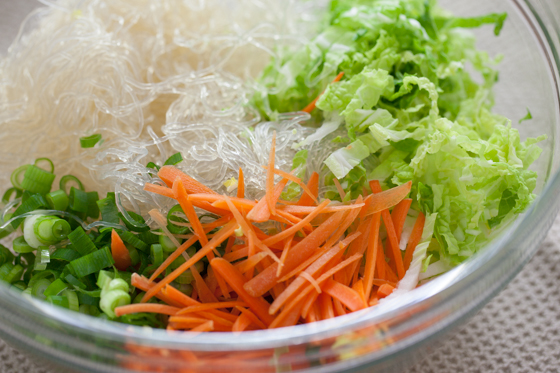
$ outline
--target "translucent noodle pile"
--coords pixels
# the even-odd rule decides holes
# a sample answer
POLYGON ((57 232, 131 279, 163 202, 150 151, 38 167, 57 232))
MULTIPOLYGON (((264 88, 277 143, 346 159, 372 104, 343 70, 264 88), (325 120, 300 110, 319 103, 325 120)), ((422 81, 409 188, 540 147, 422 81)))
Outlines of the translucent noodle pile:
POLYGON ((318 1, 312 5, 294 1, 248 0, 229 2, 215 0, 111 1, 43 1, 47 7, 36 10, 24 23, 19 35, 0 64, 0 172, 6 176, 18 165, 28 163, 39 157, 49 157, 55 164, 57 175, 74 174, 89 188, 104 191, 115 190, 138 211, 160 205, 141 190, 151 170, 144 167, 150 161, 161 164, 172 154, 181 151, 184 160, 179 167, 211 188, 218 189, 243 166, 249 188, 247 194, 257 196, 264 189, 261 164, 266 164, 273 130, 277 132, 277 167, 290 168, 294 152, 290 146, 312 132, 298 124, 304 117, 287 114, 277 122, 260 123, 260 115, 247 104, 254 89, 254 79, 274 54, 300 47, 312 37, 320 15, 318 1), (82 149, 78 138, 100 132, 104 141, 91 149, 82 149))

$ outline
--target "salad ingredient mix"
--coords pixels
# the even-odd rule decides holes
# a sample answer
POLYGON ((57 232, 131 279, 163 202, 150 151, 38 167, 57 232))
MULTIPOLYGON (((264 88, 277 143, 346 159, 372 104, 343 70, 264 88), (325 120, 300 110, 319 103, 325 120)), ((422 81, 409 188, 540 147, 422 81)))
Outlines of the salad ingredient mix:
MULTIPOLYGON (((199 107, 212 113, 212 123, 203 122, 207 113, 191 114, 184 129, 167 123, 160 138, 152 127, 136 127, 137 137, 146 130, 152 140, 134 145, 134 136, 127 138, 128 150, 118 149, 119 140, 92 132, 76 140, 87 167, 63 162, 63 169, 88 168, 100 177, 65 175, 58 179, 54 171, 62 152, 16 169, 11 176, 11 186, 2 197, 0 236, 11 238, 12 250, 0 245, 0 278, 22 293, 79 312, 124 323, 176 330, 237 332, 287 326, 323 320, 365 309, 410 291, 474 255, 533 201, 537 175, 529 166, 538 159, 545 136, 523 141, 508 119, 493 112, 493 86, 498 80, 497 59, 475 48, 475 38, 464 29, 490 24, 498 36, 504 25, 506 13, 461 19, 443 11, 433 0, 331 0, 314 38, 298 48, 279 46, 260 76, 246 85, 222 70, 198 72, 195 79, 186 74, 153 84, 144 101, 154 100, 158 86, 166 95, 185 89, 200 89, 201 97, 226 97, 220 110, 208 107, 207 101, 168 106, 168 117, 199 107), (165 160, 141 163, 154 145, 165 160), (228 109, 228 88, 244 97, 228 109), (108 190, 91 191, 96 181, 104 180, 108 190), (168 157, 170 142, 177 152, 168 157), (199 88, 194 80, 206 80, 199 88)), ((120 130, 135 127, 127 113, 114 126, 120 130)))

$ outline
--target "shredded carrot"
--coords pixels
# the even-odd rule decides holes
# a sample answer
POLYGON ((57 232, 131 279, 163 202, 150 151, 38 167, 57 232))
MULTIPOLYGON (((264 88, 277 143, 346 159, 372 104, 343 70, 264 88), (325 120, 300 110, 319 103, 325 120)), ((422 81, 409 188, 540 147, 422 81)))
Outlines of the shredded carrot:
POLYGON ((365 308, 365 302, 359 294, 353 289, 331 279, 329 279, 322 288, 325 293, 337 299, 352 311, 357 311, 361 309, 365 308))
MULTIPOLYGON (((316 203, 318 203, 318 199, 317 198, 312 191, 308 188, 306 184, 303 183, 301 179, 295 176, 294 175, 278 169, 274 169, 273 172, 278 175, 291 181, 299 185, 306 194, 316 203)), ((268 166, 263 166, 264 168, 268 170, 268 166)))
POLYGON ((364 303, 364 307, 367 307, 367 299, 369 298, 366 298, 365 293, 363 279, 359 279, 359 280, 354 282, 352 286, 352 289, 356 291, 360 296, 362 299, 364 303))
MULTIPOLYGON (((389 245, 392 251, 393 256, 397 270, 397 275, 399 279, 403 278, 405 273, 402 256, 399 246, 399 240, 396 233, 389 211, 386 209, 381 211, 383 222, 385 226, 388 236, 389 245)), ((382 192, 380 184, 377 180, 370 181, 370 186, 373 192, 378 194, 382 192)), ((391 189, 392 190, 396 189, 399 187, 391 189)))
POLYGON ((304 279, 306 280, 313 285, 317 292, 318 293, 320 294, 321 293, 321 289, 319 285, 312 276, 308 273, 304 271, 305 272, 300 273, 300 276, 304 279))
POLYGON ((154 184, 148 183, 146 183, 143 190, 157 194, 174 199, 175 198, 173 193, 171 189, 170 188, 154 184))
POLYGON ((241 262, 237 263, 234 265, 241 273, 245 273, 251 270, 263 259, 269 254, 265 252, 261 252, 256 254, 241 262))
POLYGON ((406 183, 391 189, 373 194, 371 197, 371 202, 366 213, 363 216, 367 216, 390 208, 396 205, 405 198, 410 192, 412 184, 410 181, 406 183))
POLYGON ((116 231, 113 228, 111 235, 111 251, 113 259, 115 263, 115 267, 119 270, 123 271, 132 265, 132 261, 129 252, 124 243, 116 231))
POLYGON ((328 295, 329 294, 323 293, 318 296, 318 302, 322 320, 330 319, 335 317, 332 299, 333 298, 328 295))
POLYGON ((378 247, 376 265, 376 269, 377 277, 380 279, 385 279, 386 273, 385 275, 385 270, 386 264, 385 255, 383 245, 381 238, 382 237, 379 237, 378 242, 378 247))
POLYGON ((422 213, 420 213, 416 221, 409 239, 407 245, 405 253, 404 264, 407 271, 410 266, 410 262, 411 263, 414 251, 421 239, 425 222, 425 215, 422 213))
MULTIPOLYGON (((247 215, 247 218, 252 221, 259 222, 264 222, 270 219, 270 210, 268 206, 268 198, 262 198, 251 210, 247 215)), ((272 197, 275 201, 279 198, 285 186, 287 185, 288 181, 287 179, 283 179, 278 183, 274 189, 274 194, 272 197)))
POLYGON ((368 246, 366 255, 366 259, 364 275, 364 282, 365 298, 368 299, 371 293, 373 283, 376 261, 378 257, 379 244, 379 233, 381 218, 381 213, 377 213, 372 216, 372 219, 370 225, 370 234, 368 242, 368 246))
POLYGON ((341 200, 345 200, 344 199, 346 195, 346 194, 342 186, 337 178, 333 178, 333 181, 339 194, 341 198, 341 200))
POLYGON ((194 236, 187 241, 182 244, 172 253, 166 259, 155 271, 151 276, 149 280, 150 282, 155 280, 160 274, 164 272, 167 267, 174 261, 185 251, 190 247, 198 240, 198 236, 194 236))
MULTIPOLYGON (((313 100, 310 104, 303 109, 301 110, 308 113, 311 113, 315 107, 317 102, 322 95, 324 93, 321 93, 318 97, 313 100)), ((334 79, 331 83, 331 84, 337 82, 341 80, 344 74, 344 72, 340 72, 334 79)))
POLYGON ((214 322, 211 320, 191 329, 191 332, 205 332, 214 330, 214 322))
POLYGON ((275 159, 276 137, 276 133, 274 130, 270 151, 266 182, 266 194, 265 198, 271 215, 276 215, 276 209, 275 207, 277 198, 274 198, 274 171, 275 159))
MULTIPOLYGON (((289 205, 287 206, 283 206, 278 208, 278 212, 284 212, 289 213, 295 215, 306 215, 311 213, 315 211, 316 207, 306 206, 289 205)), ((322 210, 322 214, 337 212, 347 210, 358 209, 364 206, 362 202, 349 205, 339 205, 329 206, 322 210)))
POLYGON ((378 297, 380 298, 384 298, 390 295, 395 289, 396 288, 388 284, 384 284, 380 286, 377 292, 378 297))
POLYGON ((280 258, 280 265, 278 266, 276 276, 279 277, 282 270, 284 266, 286 258, 288 254, 291 247, 294 235, 290 235, 286 240, 286 242, 280 258))
POLYGON ((300 198, 296 204, 300 206, 309 206, 313 205, 313 202, 318 199, 319 183, 319 174, 315 171, 311 176, 307 184, 307 188, 311 193, 314 198, 312 198, 308 193, 302 193, 300 198))
MULTIPOLYGON (((342 219, 343 212, 338 212, 332 216, 324 223, 318 227, 307 237, 292 248, 286 258, 281 275, 290 271, 303 261, 313 254, 314 250, 331 235, 342 219)), ((261 296, 271 289, 278 281, 276 276, 278 264, 274 263, 250 281, 245 284, 245 290, 252 296, 256 297, 261 296)))
POLYGON ((168 165, 162 167, 158 172, 158 177, 167 184, 170 188, 178 177, 180 178, 188 194, 202 193, 213 194, 217 194, 216 192, 189 176, 184 173, 177 168, 173 166, 166 166, 168 165))
POLYGON ((244 289, 245 281, 243 276, 232 264, 221 258, 216 258, 211 261, 211 265, 215 271, 221 275, 244 302, 248 304, 250 309, 268 326, 273 320, 268 313, 269 305, 263 298, 249 295, 244 289))
MULTIPOLYGON (((188 220, 192 226, 194 232, 199 238, 201 245, 206 245, 208 241, 202 226, 194 208, 192 204, 188 199, 188 195, 183 185, 180 177, 178 177, 173 184, 173 191, 176 199, 179 203, 188 220)), ((209 257, 209 261, 214 258, 209 257)))
POLYGON ((241 314, 234 323, 232 327, 232 332, 241 332, 245 330, 251 325, 252 321, 247 315, 243 314, 241 314))
POLYGON ((255 325, 262 329, 267 329, 267 327, 254 313, 247 309, 239 306, 234 307, 241 311, 241 313, 246 315, 255 325))
POLYGON ((396 205, 391 213, 391 218, 393 222, 395 229, 396 235, 400 241, 401 236, 405 221, 410 207, 413 199, 408 198, 404 199, 396 205))
POLYGON ((237 306, 244 307, 246 306, 246 303, 241 301, 227 301, 225 302, 207 303, 194 305, 178 310, 177 315, 183 315, 189 313, 194 313, 202 311, 217 309, 229 308, 233 308, 237 306))
POLYGON ((142 303, 138 304, 133 304, 122 306, 115 308, 115 315, 118 317, 129 314, 138 313, 156 313, 168 315, 173 315, 177 314, 180 310, 179 308, 166 305, 150 303, 142 303))
POLYGON ((237 194, 236 194, 238 198, 244 198, 245 194, 245 189, 244 176, 241 166, 239 169, 238 179, 237 194))
POLYGON ((212 290, 210 290, 208 286, 202 277, 197 270, 191 270, 194 280, 194 285, 197 291, 198 295, 200 299, 203 303, 210 303, 218 301, 212 290))

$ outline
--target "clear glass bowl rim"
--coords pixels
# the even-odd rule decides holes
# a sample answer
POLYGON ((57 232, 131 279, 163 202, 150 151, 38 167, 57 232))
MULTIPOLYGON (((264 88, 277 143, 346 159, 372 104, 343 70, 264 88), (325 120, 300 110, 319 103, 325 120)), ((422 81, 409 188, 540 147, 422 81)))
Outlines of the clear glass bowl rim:
MULTIPOLYGON (((13 294, 6 286, 0 286, 0 296, 2 300, 22 308, 23 312, 38 317, 48 317, 73 328, 77 332, 85 335, 93 333, 107 341, 124 343, 125 342, 171 349, 186 349, 196 351, 225 351, 265 349, 309 342, 336 336, 372 325, 385 323, 396 315, 402 315, 428 304, 432 307, 444 305, 464 289, 475 284, 486 271, 494 271, 508 254, 506 249, 518 239, 520 232, 519 227, 524 226, 530 227, 540 218, 558 209, 557 192, 560 188, 560 169, 551 174, 541 193, 527 211, 508 228, 509 235, 503 235, 490 243, 485 249, 470 260, 442 276, 437 281, 431 282, 391 302, 387 302, 371 309, 316 323, 286 328, 242 333, 231 339, 231 333, 212 333, 191 335, 191 333, 171 334, 163 330, 152 330, 148 332, 145 328, 113 323, 79 314, 33 300, 29 301, 13 294)), ((556 96, 557 109, 560 102, 560 60, 555 46, 540 15, 534 9, 530 0, 509 0, 525 19, 540 47, 548 66, 556 96)), ((560 18, 558 21, 556 32, 560 34, 560 18)), ((397 342, 394 348, 399 348, 397 342)))

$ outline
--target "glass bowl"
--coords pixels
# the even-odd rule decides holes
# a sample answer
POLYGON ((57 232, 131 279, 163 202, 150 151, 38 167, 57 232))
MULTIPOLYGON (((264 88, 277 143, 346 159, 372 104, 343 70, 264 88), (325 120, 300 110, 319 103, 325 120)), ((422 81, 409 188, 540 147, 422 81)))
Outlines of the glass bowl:
MULTIPOLYGON (((516 126, 523 138, 547 133, 548 139, 543 145, 543 153, 535 168, 539 173, 538 197, 530 208, 475 257, 444 275, 395 300, 370 309, 318 323, 273 330, 246 332, 239 335, 220 333, 203 334, 170 332, 111 323, 54 307, 36 300, 28 300, 0 284, 0 337, 59 371, 104 372, 139 371, 176 372, 221 372, 226 371, 263 372, 300 371, 401 371, 421 360, 456 327, 465 322, 506 285, 532 257, 551 225, 560 207, 559 145, 560 113, 560 4, 555 0, 446 0, 441 5, 457 14, 463 16, 508 11, 509 18, 500 38, 493 37, 490 28, 478 29, 479 46, 493 54, 502 53, 505 57, 500 68, 500 82, 496 88, 496 111, 513 119, 515 123, 526 114, 526 108, 530 108, 534 119, 516 126)), ((0 17, 14 18, 29 5, 30 1, 6 2, 0 2, 0 17)), ((17 34, 17 29, 6 29, 6 23, 0 22, 0 47, 17 34)))

